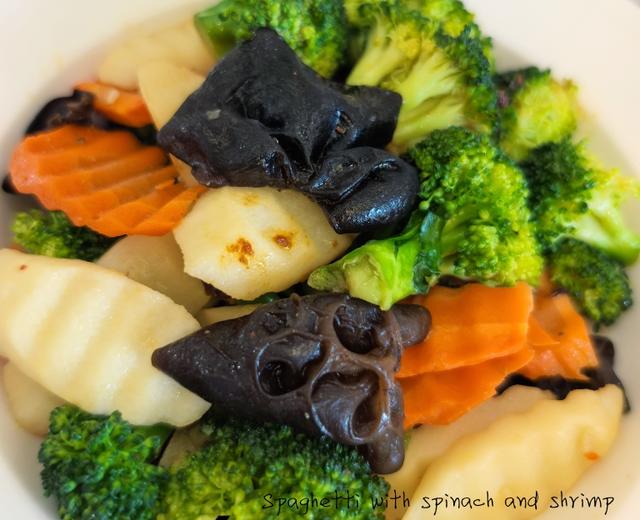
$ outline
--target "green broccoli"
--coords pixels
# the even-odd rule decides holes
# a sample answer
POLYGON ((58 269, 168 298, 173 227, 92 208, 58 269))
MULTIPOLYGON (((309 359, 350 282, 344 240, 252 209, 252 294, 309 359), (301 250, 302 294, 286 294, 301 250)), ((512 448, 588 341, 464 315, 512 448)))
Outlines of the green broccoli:
POLYGON ((575 144, 567 138, 557 143, 549 143, 532 151, 522 164, 528 179, 531 195, 531 206, 537 225, 539 238, 545 250, 549 252, 562 237, 570 236, 587 243, 627 265, 634 262, 640 252, 640 237, 625 224, 621 206, 626 199, 640 197, 640 182, 636 179, 621 175, 617 170, 606 170, 587 151, 584 143, 575 144))
POLYGON ((621 263, 589 245, 571 238, 566 238, 561 240, 549 255, 550 273, 553 284, 566 290, 572 297, 587 317, 591 319, 598 325, 602 324, 609 325, 616 321, 619 316, 632 305, 632 290, 627 276, 621 263))
POLYGON ((285 520, 302 517, 322 519, 384 519, 384 506, 372 506, 372 499, 382 502, 389 487, 383 479, 372 474, 366 461, 355 449, 339 445, 327 438, 314 439, 292 431, 290 427, 270 424, 255 426, 232 421, 223 423, 205 420, 203 430, 210 438, 209 444, 170 470, 171 475, 159 520, 179 520, 214 519, 219 515, 228 515, 235 520, 244 520, 280 518, 285 520), (296 499, 299 509, 293 509, 278 502, 282 498, 296 499), (319 502, 326 497, 330 498, 325 508, 314 508, 310 502, 313 497, 319 502), (348 492, 352 498, 348 504, 345 499, 335 502, 336 494, 346 497, 348 492))
POLYGON ((85 227, 78 227, 72 224, 64 213, 58 211, 50 212, 39 210, 30 210, 32 211, 18 213, 13 221, 12 228, 15 243, 29 253, 60 258, 71 258, 91 261, 97 259, 114 243, 115 239, 103 236, 85 227))
POLYGON ((265 27, 274 28, 306 64, 325 77, 331 77, 344 62, 347 56, 348 38, 348 29, 341 0, 223 0, 213 6, 195 15, 195 24, 204 39, 213 45, 217 54, 226 53, 238 42, 251 38, 256 29, 265 27))
POLYGON ((404 232, 399 236, 367 243, 336 262, 318 269, 311 274, 308 283, 315 289, 345 292, 379 305, 385 309, 406 296, 425 292, 444 275, 478 281, 492 286, 513 285, 520 280, 536 285, 541 275, 542 262, 527 204, 528 192, 523 174, 517 166, 492 144, 488 136, 480 135, 458 126, 434 132, 425 140, 410 150, 409 154, 421 171, 421 203, 404 232))
POLYGON ((576 86, 570 81, 559 81, 553 78, 549 70, 542 70, 535 67, 531 67, 500 74, 495 79, 498 91, 498 103, 500 118, 500 147, 517 162, 523 160, 531 150, 550 142, 558 142, 567 137, 572 135, 576 128, 577 118, 576 86))
POLYGON ((41 476, 45 494, 57 498, 59 516, 64 520, 122 520, 127 519, 150 520, 155 518, 160 498, 168 477, 166 471, 152 464, 172 430, 162 425, 151 427, 134 427, 123 420, 117 411, 107 417, 90 415, 71 405, 65 405, 55 409, 51 414, 49 432, 40 449, 38 458, 44 467, 41 476))
POLYGON ((362 0, 348 5, 346 11, 351 23, 359 28, 368 24, 369 29, 366 47, 347 80, 348 84, 378 86, 392 90, 402 95, 403 103, 391 148, 402 153, 434 130, 456 125, 463 125, 482 132, 493 133, 497 122, 497 96, 492 77, 494 68, 486 53, 487 40, 481 37, 475 24, 469 23, 459 32, 445 29, 444 23, 436 17, 429 18, 402 2, 391 0, 362 0))

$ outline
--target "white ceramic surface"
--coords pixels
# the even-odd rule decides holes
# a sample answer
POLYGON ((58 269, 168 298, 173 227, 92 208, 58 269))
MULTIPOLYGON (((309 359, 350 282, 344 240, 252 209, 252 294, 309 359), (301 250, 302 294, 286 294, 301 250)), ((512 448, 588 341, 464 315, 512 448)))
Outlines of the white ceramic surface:
MULTIPOLYGON (((640 71, 637 54, 640 50, 640 8, 629 0, 467 0, 468 6, 476 12, 485 32, 495 38, 499 68, 532 64, 552 67, 558 75, 575 78, 581 87, 581 100, 589 113, 583 132, 590 136, 593 146, 607 162, 630 172, 640 172, 640 147, 636 144, 640 131, 640 71)), ((0 164, 5 166, 11 150, 29 119, 45 100, 68 91, 70 85, 92 75, 107 44, 139 24, 155 25, 176 19, 195 5, 204 5, 208 1, 161 0, 1 0, 0 9, 0 164)), ((0 394, 0 518, 37 520, 55 518, 53 505, 41 497, 36 458, 38 441, 18 429, 7 414, 4 397, 0 394)), ((590 471, 576 486, 574 493, 616 497, 608 517, 617 520, 634 520, 640 518, 640 411, 625 418, 620 438, 610 455, 590 471)), ((640 407, 640 357, 638 335, 640 303, 609 332, 617 342, 619 373, 627 385, 632 402, 640 407)), ((594 519, 604 517, 601 510, 577 509, 546 513, 544 519, 594 519)), ((0 244, 7 245, 9 216, 14 209, 15 201, 3 195, 0 201, 0 244)), ((640 291, 640 268, 632 271, 635 289, 640 291)))

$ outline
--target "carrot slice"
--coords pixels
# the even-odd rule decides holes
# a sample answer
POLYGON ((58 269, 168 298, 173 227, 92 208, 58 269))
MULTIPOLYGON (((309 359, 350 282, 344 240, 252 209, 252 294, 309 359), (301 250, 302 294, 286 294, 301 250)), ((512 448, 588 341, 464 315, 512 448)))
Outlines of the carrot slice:
POLYGON ((492 359, 512 354, 523 349, 527 343, 528 321, 533 305, 532 289, 527 285, 522 283, 510 288, 493 288, 478 284, 471 284, 455 289, 436 286, 425 296, 413 298, 411 302, 423 305, 430 311, 432 318, 432 328, 425 341, 406 350, 403 355, 398 377, 405 378, 429 372, 443 371, 476 364, 492 359))
POLYGON ((494 396, 499 385, 507 376, 527 364, 533 358, 533 351, 527 347, 513 354, 486 361, 482 363, 439 372, 426 373, 399 381, 403 391, 405 415, 404 427, 408 429, 417 424, 444 425, 448 424, 465 414, 471 409, 494 396))
POLYGON ((88 127, 66 125, 53 130, 26 137, 14 152, 10 166, 11 178, 18 192, 35 194, 46 208, 64 211, 76 225, 85 225, 107 236, 118 236, 126 234, 164 235, 177 225, 204 189, 199 186, 190 188, 179 182, 177 172, 165 153, 158 147, 143 146, 133 135, 125 131, 106 131, 88 127))
POLYGON ((93 105, 95 109, 109 119, 120 124, 132 127, 140 127, 152 124, 152 118, 142 96, 136 92, 126 91, 113 86, 97 82, 85 82, 76 86, 76 89, 93 94, 94 98, 93 105))
POLYGON ((585 368, 597 366, 598 362, 585 320, 577 311, 568 295, 564 294, 554 294, 547 288, 537 292, 532 317, 554 342, 545 344, 532 345, 535 350, 535 358, 519 372, 531 379, 536 379, 542 377, 561 376, 570 379, 585 379, 583 372, 585 368))

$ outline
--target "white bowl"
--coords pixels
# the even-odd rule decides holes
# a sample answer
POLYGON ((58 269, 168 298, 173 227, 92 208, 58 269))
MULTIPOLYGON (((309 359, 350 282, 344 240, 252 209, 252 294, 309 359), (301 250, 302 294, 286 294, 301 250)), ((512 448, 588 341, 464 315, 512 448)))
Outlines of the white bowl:
MULTIPOLYGON (((476 13, 485 32, 493 36, 496 44, 498 64, 501 68, 533 64, 552 67, 557 75, 574 78, 581 87, 581 101, 590 114, 584 131, 601 157, 609 164, 618 166, 628 173, 640 172, 640 147, 636 144, 640 131, 640 71, 636 54, 640 48, 640 9, 629 0, 467 0, 468 7, 476 13)), ((117 0, 101 1, 55 0, 4 0, 0 5, 0 65, 3 71, 0 89, 0 164, 6 165, 12 149, 29 120, 46 100, 69 91, 72 84, 92 76, 107 45, 137 25, 162 23, 210 2, 175 0, 117 0)), ((56 518, 54 505, 42 497, 36 459, 39 440, 17 429, 7 411, 4 396, 0 396, 0 518, 33 520, 56 518)), ((625 417, 621 434, 611 453, 579 482, 572 493, 616 497, 608 518, 631 520, 640 516, 640 411, 625 417)), ((640 407, 640 359, 637 324, 640 320, 640 304, 625 315, 609 333, 618 346, 618 370, 627 387, 632 403, 640 407)), ((3 194, 0 200, 0 244, 7 245, 9 241, 8 224, 18 201, 3 194)), ((548 512, 543 518, 570 519, 602 518, 602 510, 579 509, 548 512)), ((636 289, 640 289, 640 269, 631 272, 636 289)))

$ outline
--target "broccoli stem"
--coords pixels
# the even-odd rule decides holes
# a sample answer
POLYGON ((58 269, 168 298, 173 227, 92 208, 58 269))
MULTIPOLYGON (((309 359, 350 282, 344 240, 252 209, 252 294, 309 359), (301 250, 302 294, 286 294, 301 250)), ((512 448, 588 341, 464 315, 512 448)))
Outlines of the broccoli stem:
POLYGON ((429 134, 435 130, 453 126, 461 126, 465 124, 464 101, 454 96, 445 96, 438 98, 430 98, 411 110, 403 105, 400 113, 398 123, 393 139, 393 146, 395 151, 402 153, 429 134))
POLYGON ((631 265, 637 260, 640 252, 640 237, 626 226, 623 216, 619 209, 609 204, 598 205, 591 203, 590 211, 577 221, 573 236, 578 239, 591 245, 603 251, 626 265, 631 265))
POLYGON ((451 65, 451 61, 445 54, 438 50, 434 42, 426 39, 423 43, 423 49, 417 62, 415 62, 409 74, 395 89, 403 98, 403 107, 410 111, 427 100, 447 95, 456 90, 459 73, 451 65))
POLYGON ((383 240, 371 241, 348 254, 339 261, 321 268, 313 272, 308 281, 310 286, 319 290, 328 290, 336 292, 347 292, 353 296, 378 305, 384 310, 388 309, 396 302, 421 291, 417 289, 415 267, 422 250, 419 221, 414 221, 402 235, 383 240))
POLYGON ((365 51, 352 70, 347 80, 347 84, 352 85, 378 86, 383 80, 406 60, 406 55, 395 45, 390 42, 387 31, 388 27, 384 24, 378 23, 370 35, 367 44, 365 51))

